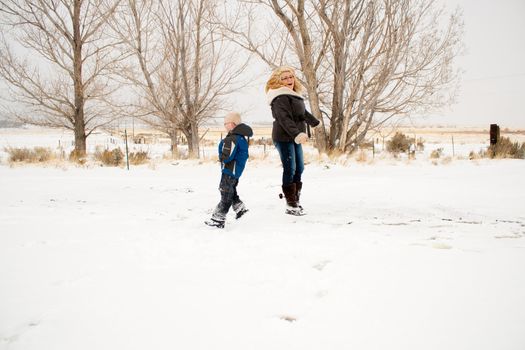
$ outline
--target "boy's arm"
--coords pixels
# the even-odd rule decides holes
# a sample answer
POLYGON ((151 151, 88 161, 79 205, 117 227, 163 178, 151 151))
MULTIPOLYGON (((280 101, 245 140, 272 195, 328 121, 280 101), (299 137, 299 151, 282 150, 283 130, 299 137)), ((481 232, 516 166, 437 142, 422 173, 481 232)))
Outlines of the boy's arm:
POLYGON ((224 139, 222 151, 220 155, 220 161, 224 163, 226 163, 230 162, 233 158, 235 154, 236 149, 235 148, 235 136, 233 135, 229 135, 224 139))
POLYGON ((218 156, 220 162, 221 161, 221 157, 224 141, 224 139, 221 139, 217 148, 218 152, 218 156))

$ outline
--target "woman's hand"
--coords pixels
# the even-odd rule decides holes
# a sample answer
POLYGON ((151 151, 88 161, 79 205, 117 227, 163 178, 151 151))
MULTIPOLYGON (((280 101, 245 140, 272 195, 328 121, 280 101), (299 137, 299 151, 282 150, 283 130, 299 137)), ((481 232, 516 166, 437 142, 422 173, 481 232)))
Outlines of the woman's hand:
POLYGON ((305 133, 301 132, 295 137, 294 142, 298 144, 302 144, 308 141, 308 135, 305 133))

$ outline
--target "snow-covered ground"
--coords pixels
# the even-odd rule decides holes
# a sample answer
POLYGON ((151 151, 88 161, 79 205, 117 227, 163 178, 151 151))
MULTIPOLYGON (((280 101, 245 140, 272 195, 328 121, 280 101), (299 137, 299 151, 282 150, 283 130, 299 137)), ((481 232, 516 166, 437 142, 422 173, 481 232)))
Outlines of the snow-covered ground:
MULTIPOLYGON (((231 213, 224 230, 210 228, 202 224, 218 201, 219 169, 217 163, 186 160, 166 161, 127 169, 69 165, 19 166, 0 164, 0 349, 42 350, 145 349, 431 349, 520 350, 525 348, 525 211, 524 160, 457 160, 433 163, 423 156, 414 161, 381 159, 340 164, 328 161, 312 161, 306 166, 302 202, 309 215, 300 218, 283 214, 283 201, 278 199, 281 171, 277 157, 269 150, 268 158, 254 157, 248 164, 237 190, 251 211, 237 222, 231 213)), ((20 145, 42 145, 42 141, 20 141, 20 145)), ((19 146, 11 137, 7 143, 19 146)), ((1 148, 8 146, 3 138, 1 148)))

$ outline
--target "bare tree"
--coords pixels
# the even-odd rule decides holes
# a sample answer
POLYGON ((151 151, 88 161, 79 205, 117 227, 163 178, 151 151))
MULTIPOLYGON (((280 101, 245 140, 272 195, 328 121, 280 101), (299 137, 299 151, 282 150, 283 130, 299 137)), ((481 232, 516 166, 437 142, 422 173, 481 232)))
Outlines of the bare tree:
MULTIPOLYGON (((340 113, 336 114, 332 103, 332 120, 330 134, 330 144, 336 149, 352 152, 364 141, 368 132, 400 118, 441 108, 454 102, 458 81, 458 72, 453 70, 453 61, 462 51, 462 21, 458 10, 448 17, 443 8, 437 8, 435 0, 410 1, 406 0, 367 1, 359 10, 361 14, 358 20, 342 23, 341 28, 351 34, 340 45, 348 53, 345 58, 344 81, 344 93, 337 97, 341 104, 340 113)), ((336 27, 337 23, 322 17, 328 27, 336 27)), ((323 14, 323 5, 318 13, 323 14)), ((334 62, 338 62, 335 55, 334 62)))
POLYGON ((172 95, 169 91, 170 86, 169 79, 171 73, 166 71, 168 55, 167 45, 163 39, 160 28, 163 18, 160 14, 163 10, 159 1, 153 0, 125 0, 111 24, 115 32, 125 44, 122 48, 125 52, 129 52, 129 59, 117 71, 119 76, 124 77, 124 83, 131 87, 128 102, 128 113, 138 118, 154 128, 163 132, 170 136, 173 155, 177 154, 178 136, 180 128, 180 120, 177 116, 172 95))
POLYGON ((235 41, 271 65, 276 64, 270 60, 276 57, 285 58, 301 70, 313 114, 323 119, 322 127, 316 134, 318 148, 322 151, 340 150, 351 153, 363 142, 368 132, 384 125, 389 121, 445 106, 453 102, 458 81, 458 74, 453 69, 454 58, 461 52, 462 23, 459 11, 454 12, 447 19, 447 13, 432 0, 253 0, 243 4, 247 19, 255 3, 259 11, 265 7, 277 18, 284 35, 275 35, 275 31, 266 37, 256 37, 249 29, 239 30, 229 24, 229 32, 235 41), (331 114, 322 115, 322 109, 330 110, 331 114), (268 49, 280 51, 268 54, 268 49))
POLYGON ((113 14, 120 0, 0 0, 0 16, 6 24, 3 28, 2 45, 0 52, 0 75, 9 85, 13 93, 15 102, 26 107, 32 116, 17 113, 18 117, 24 121, 32 124, 69 129, 73 131, 75 136, 75 151, 78 156, 83 156, 86 152, 86 138, 95 130, 111 122, 114 118, 111 114, 111 97, 116 89, 109 76, 109 69, 119 59, 115 55, 115 43, 105 35, 108 20, 113 14), (24 58, 13 49, 13 43, 29 57, 24 58))
POLYGON ((238 7, 223 23, 226 32, 230 39, 245 49, 253 53, 273 69, 282 65, 290 65, 298 67, 302 74, 301 81, 306 88, 312 113, 321 120, 321 128, 316 129, 317 146, 322 150, 327 149, 325 123, 322 117, 320 94, 318 90, 319 82, 323 77, 321 64, 325 58, 330 39, 321 27, 319 22, 315 23, 312 19, 313 11, 305 6, 305 0, 299 0, 295 3, 291 0, 251 0, 240 2, 238 7), (267 20, 266 24, 254 25, 257 17, 261 17, 261 8, 267 8, 274 17, 267 20), (260 28, 267 28, 266 32, 260 28))
POLYGON ((199 157, 199 129, 202 124, 221 110, 225 102, 224 97, 239 88, 239 78, 247 63, 247 60, 239 60, 240 55, 235 53, 232 47, 221 34, 218 26, 210 20, 217 16, 215 0, 183 0, 177 1, 128 0, 114 26, 127 45, 127 50, 133 54, 137 63, 132 63, 121 70, 121 75, 132 84, 138 95, 137 102, 132 105, 134 113, 156 129, 172 136, 172 148, 176 150, 176 136, 179 131, 184 135, 188 143, 189 156, 193 158, 199 157))

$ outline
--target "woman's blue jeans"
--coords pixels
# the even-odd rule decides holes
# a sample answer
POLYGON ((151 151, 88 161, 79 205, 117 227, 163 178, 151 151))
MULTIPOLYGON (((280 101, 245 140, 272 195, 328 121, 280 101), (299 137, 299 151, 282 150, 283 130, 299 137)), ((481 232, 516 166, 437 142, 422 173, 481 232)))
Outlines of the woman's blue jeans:
POLYGON ((302 146, 301 144, 297 144, 294 142, 274 142, 274 144, 279 153, 283 168, 283 172, 282 181, 283 186, 289 185, 295 182, 296 183, 301 182, 301 176, 304 170, 304 160, 302 146))

